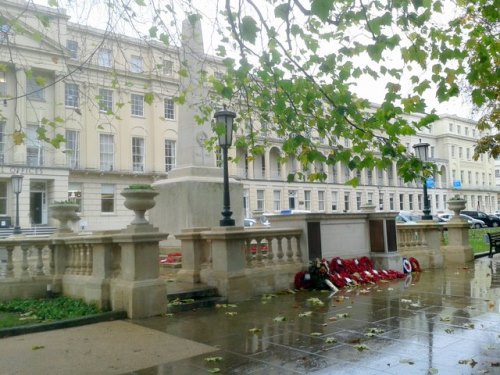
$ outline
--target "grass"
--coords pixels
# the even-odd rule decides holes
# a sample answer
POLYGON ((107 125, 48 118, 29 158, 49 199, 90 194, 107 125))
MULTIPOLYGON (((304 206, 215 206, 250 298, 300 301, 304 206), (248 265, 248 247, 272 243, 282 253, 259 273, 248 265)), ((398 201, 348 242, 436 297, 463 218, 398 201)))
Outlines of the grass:
POLYGON ((491 233, 496 233, 500 232, 500 227, 495 228, 491 228, 471 229, 469 231, 469 242, 471 247, 472 247, 475 254, 481 254, 479 253, 489 252, 490 248, 488 241, 487 243, 486 233, 490 232, 491 233))
POLYGON ((100 311, 97 306, 87 304, 80 300, 73 299, 63 296, 51 299, 16 299, 9 301, 0 303, 0 328, 8 328, 17 326, 62 320, 80 317, 99 313, 100 311))

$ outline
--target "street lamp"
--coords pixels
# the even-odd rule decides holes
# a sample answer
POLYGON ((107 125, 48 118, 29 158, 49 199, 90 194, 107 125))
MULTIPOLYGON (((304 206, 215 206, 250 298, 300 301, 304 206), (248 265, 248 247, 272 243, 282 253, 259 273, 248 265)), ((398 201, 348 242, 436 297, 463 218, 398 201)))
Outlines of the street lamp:
POLYGON ((15 226, 13 232, 13 234, 20 234, 22 233, 19 222, 19 195, 22 191, 22 187, 23 175, 16 174, 11 176, 12 188, 13 191, 16 196, 16 219, 15 226))
MULTIPOLYGON (((422 216, 422 220, 432 220, 432 215, 430 215, 431 210, 428 197, 427 186, 427 181, 425 177, 422 178, 423 186, 423 197, 424 203, 423 211, 424 215, 422 216)), ((427 143, 422 143, 420 139, 420 143, 414 145, 413 147, 417 158, 424 163, 428 161, 428 149, 430 145, 427 143)))
POLYGON ((226 110, 225 105, 223 110, 219 111, 214 114, 216 131, 218 135, 219 145, 222 150, 223 156, 223 179, 224 177, 223 186, 224 190, 223 201, 223 211, 221 212, 223 217, 220 221, 220 226, 235 226, 235 220, 231 218, 232 213, 230 209, 229 181, 228 174, 228 149, 232 143, 233 121, 236 116, 234 112, 226 110))

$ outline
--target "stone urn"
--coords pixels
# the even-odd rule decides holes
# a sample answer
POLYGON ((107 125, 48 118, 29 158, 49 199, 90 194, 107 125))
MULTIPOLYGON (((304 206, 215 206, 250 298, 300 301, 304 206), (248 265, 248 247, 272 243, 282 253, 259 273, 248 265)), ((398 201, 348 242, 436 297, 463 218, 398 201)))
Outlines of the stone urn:
POLYGON ((51 217, 59 221, 60 225, 59 224, 58 232, 63 233, 71 233, 74 231, 69 227, 68 222, 70 221, 74 222, 80 220, 80 218, 76 212, 79 207, 79 205, 75 203, 67 202, 55 202, 49 206, 50 214, 51 217))
POLYGON ((149 223, 145 218, 145 212, 155 206, 155 201, 154 199, 159 193, 153 189, 150 185, 138 185, 136 186, 132 185, 129 187, 124 189, 121 194, 125 199, 124 203, 125 207, 135 212, 135 217, 131 223, 132 225, 136 225, 149 224, 149 223))
POLYGON ((466 205, 466 200, 457 196, 456 196, 447 201, 447 202, 449 210, 453 211, 454 213, 454 217, 450 220, 456 221, 461 220, 459 216, 461 211, 465 209, 466 205))

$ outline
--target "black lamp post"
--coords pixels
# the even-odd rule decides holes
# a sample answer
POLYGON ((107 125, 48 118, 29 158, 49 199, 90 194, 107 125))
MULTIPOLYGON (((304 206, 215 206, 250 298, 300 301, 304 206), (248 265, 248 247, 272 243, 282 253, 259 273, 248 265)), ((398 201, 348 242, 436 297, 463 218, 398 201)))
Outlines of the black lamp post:
POLYGON ((16 174, 11 176, 12 188, 13 191, 16 196, 16 219, 15 226, 13 232, 13 234, 20 234, 22 233, 19 222, 19 195, 22 191, 22 187, 23 175, 16 174))
MULTIPOLYGON (((424 203, 423 211, 424 215, 422 216, 422 220, 432 220, 432 215, 430 214, 431 210, 428 197, 427 186, 427 182, 425 178, 422 178, 423 184, 423 197, 424 203)), ((424 163, 428 161, 428 149, 430 145, 427 143, 422 143, 420 139, 420 143, 414 145, 413 147, 415 151, 416 157, 424 163)))
POLYGON ((233 121, 236 115, 233 111, 228 111, 224 106, 224 109, 215 113, 214 116, 216 124, 215 126, 219 141, 219 146, 221 147, 223 156, 223 179, 224 177, 223 186, 224 190, 223 209, 222 213, 223 219, 220 220, 220 226, 235 226, 235 220, 231 218, 232 213, 230 209, 229 181, 228 174, 228 149, 232 143, 233 121))

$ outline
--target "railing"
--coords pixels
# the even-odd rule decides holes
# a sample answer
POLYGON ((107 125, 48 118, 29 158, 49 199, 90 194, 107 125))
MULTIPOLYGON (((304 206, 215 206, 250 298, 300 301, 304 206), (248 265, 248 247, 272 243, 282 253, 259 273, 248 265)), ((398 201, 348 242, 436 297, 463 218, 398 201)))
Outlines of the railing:
POLYGON ((242 300, 264 292, 274 292, 291 287, 295 273, 303 268, 304 262, 301 246, 302 229, 276 228, 255 228, 247 229, 235 227, 219 227, 214 229, 206 228, 200 228, 184 231, 175 237, 181 241, 183 257, 182 269, 177 273, 177 280, 195 283, 200 282, 217 287, 220 293, 232 301, 242 300))
POLYGON ((60 235, 33 237, 22 236, 0 239, 0 248, 5 254, 0 270, 0 301, 22 297, 40 298, 45 296, 48 290, 84 300, 96 304, 103 309, 126 310, 129 317, 145 317, 164 313, 166 306, 166 293, 164 281, 159 278, 158 260, 159 256, 159 242, 168 236, 153 228, 143 226, 146 230, 135 232, 132 225, 122 231, 108 231, 92 235, 60 235), (158 298, 164 294, 164 299, 158 298))

